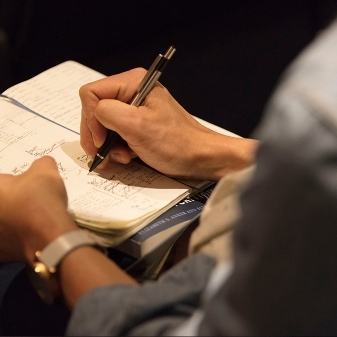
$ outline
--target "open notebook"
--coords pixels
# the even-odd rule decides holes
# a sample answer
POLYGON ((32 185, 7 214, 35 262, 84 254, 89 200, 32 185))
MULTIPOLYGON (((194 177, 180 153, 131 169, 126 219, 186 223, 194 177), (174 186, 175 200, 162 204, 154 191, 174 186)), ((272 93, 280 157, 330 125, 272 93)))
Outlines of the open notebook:
POLYGON ((74 61, 67 61, 47 70, 27 81, 18 84, 5 91, 0 97, 0 173, 20 174, 25 171, 35 159, 48 154, 55 158, 61 175, 65 184, 69 200, 69 209, 78 225, 104 237, 104 244, 112 246, 118 244, 135 233, 159 215, 184 198, 196 188, 203 186, 209 182, 193 182, 175 181, 138 162, 134 161, 127 165, 111 164, 107 170, 88 173, 90 160, 79 144, 79 133, 81 113, 81 105, 78 92, 81 85, 97 80, 106 76, 74 61))

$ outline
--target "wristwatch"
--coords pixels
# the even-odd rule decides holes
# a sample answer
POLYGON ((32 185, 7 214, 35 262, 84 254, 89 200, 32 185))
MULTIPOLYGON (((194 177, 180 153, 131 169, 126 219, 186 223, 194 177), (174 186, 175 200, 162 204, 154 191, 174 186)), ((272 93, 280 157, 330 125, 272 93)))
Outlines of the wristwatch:
POLYGON ((57 272, 57 267, 65 256, 73 250, 84 245, 99 246, 97 242, 90 235, 87 231, 81 230, 76 230, 63 234, 50 243, 41 251, 37 251, 35 254, 35 260, 32 265, 27 265, 27 270, 29 278, 39 297, 46 303, 52 305, 55 301, 55 300, 61 297, 61 288, 56 274, 57 272))

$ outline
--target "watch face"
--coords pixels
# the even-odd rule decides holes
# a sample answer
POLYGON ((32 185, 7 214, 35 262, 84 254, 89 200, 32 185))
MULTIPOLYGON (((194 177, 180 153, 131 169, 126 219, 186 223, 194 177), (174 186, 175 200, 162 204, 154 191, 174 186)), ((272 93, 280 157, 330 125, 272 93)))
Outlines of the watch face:
POLYGON ((39 262, 35 262, 32 266, 27 266, 27 272, 30 280, 34 288, 41 299, 46 303, 50 305, 54 303, 55 295, 56 297, 58 290, 56 276, 54 273, 50 273, 47 267, 43 263, 39 262))

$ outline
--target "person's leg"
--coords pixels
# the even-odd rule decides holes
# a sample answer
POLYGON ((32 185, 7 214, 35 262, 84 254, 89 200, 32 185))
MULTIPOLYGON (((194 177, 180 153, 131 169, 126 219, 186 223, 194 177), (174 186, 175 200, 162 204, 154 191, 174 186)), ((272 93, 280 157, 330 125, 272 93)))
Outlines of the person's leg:
POLYGON ((42 302, 31 285, 23 265, 21 264, 9 264, 7 265, 0 265, 0 292, 1 296, 0 309, 1 335, 36 335, 34 336, 42 335, 46 336, 59 335, 64 335, 70 313, 67 307, 62 303, 58 303, 50 306, 42 302))
POLYGON ((7 289, 12 281, 19 273, 24 267, 24 265, 20 263, 8 263, 4 264, 0 264, 0 308, 1 306, 2 300, 5 293, 7 289))
MULTIPOLYGON (((2 305, 3 298, 9 286, 12 281, 20 272, 24 267, 24 265, 20 263, 8 263, 4 264, 0 264, 0 309, 2 305)), ((3 334, 1 323, 1 319, 0 321, 0 335, 4 335, 3 334)))

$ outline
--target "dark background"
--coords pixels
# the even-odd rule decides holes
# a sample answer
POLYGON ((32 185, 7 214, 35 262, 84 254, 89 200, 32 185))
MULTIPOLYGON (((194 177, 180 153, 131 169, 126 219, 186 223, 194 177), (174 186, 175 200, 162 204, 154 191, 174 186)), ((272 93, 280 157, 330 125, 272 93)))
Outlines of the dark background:
POLYGON ((243 136, 249 136, 259 120, 264 106, 282 71, 298 53, 331 19, 337 10, 337 0, 285 0, 281 1, 267 0, 135 0, 131 1, 101 0, 0 0, 0 92, 18 82, 25 80, 50 67, 68 59, 73 59, 108 75, 124 71, 139 66, 148 68, 158 53, 164 53, 171 43, 176 46, 177 51, 160 80, 181 104, 191 113, 243 136))

